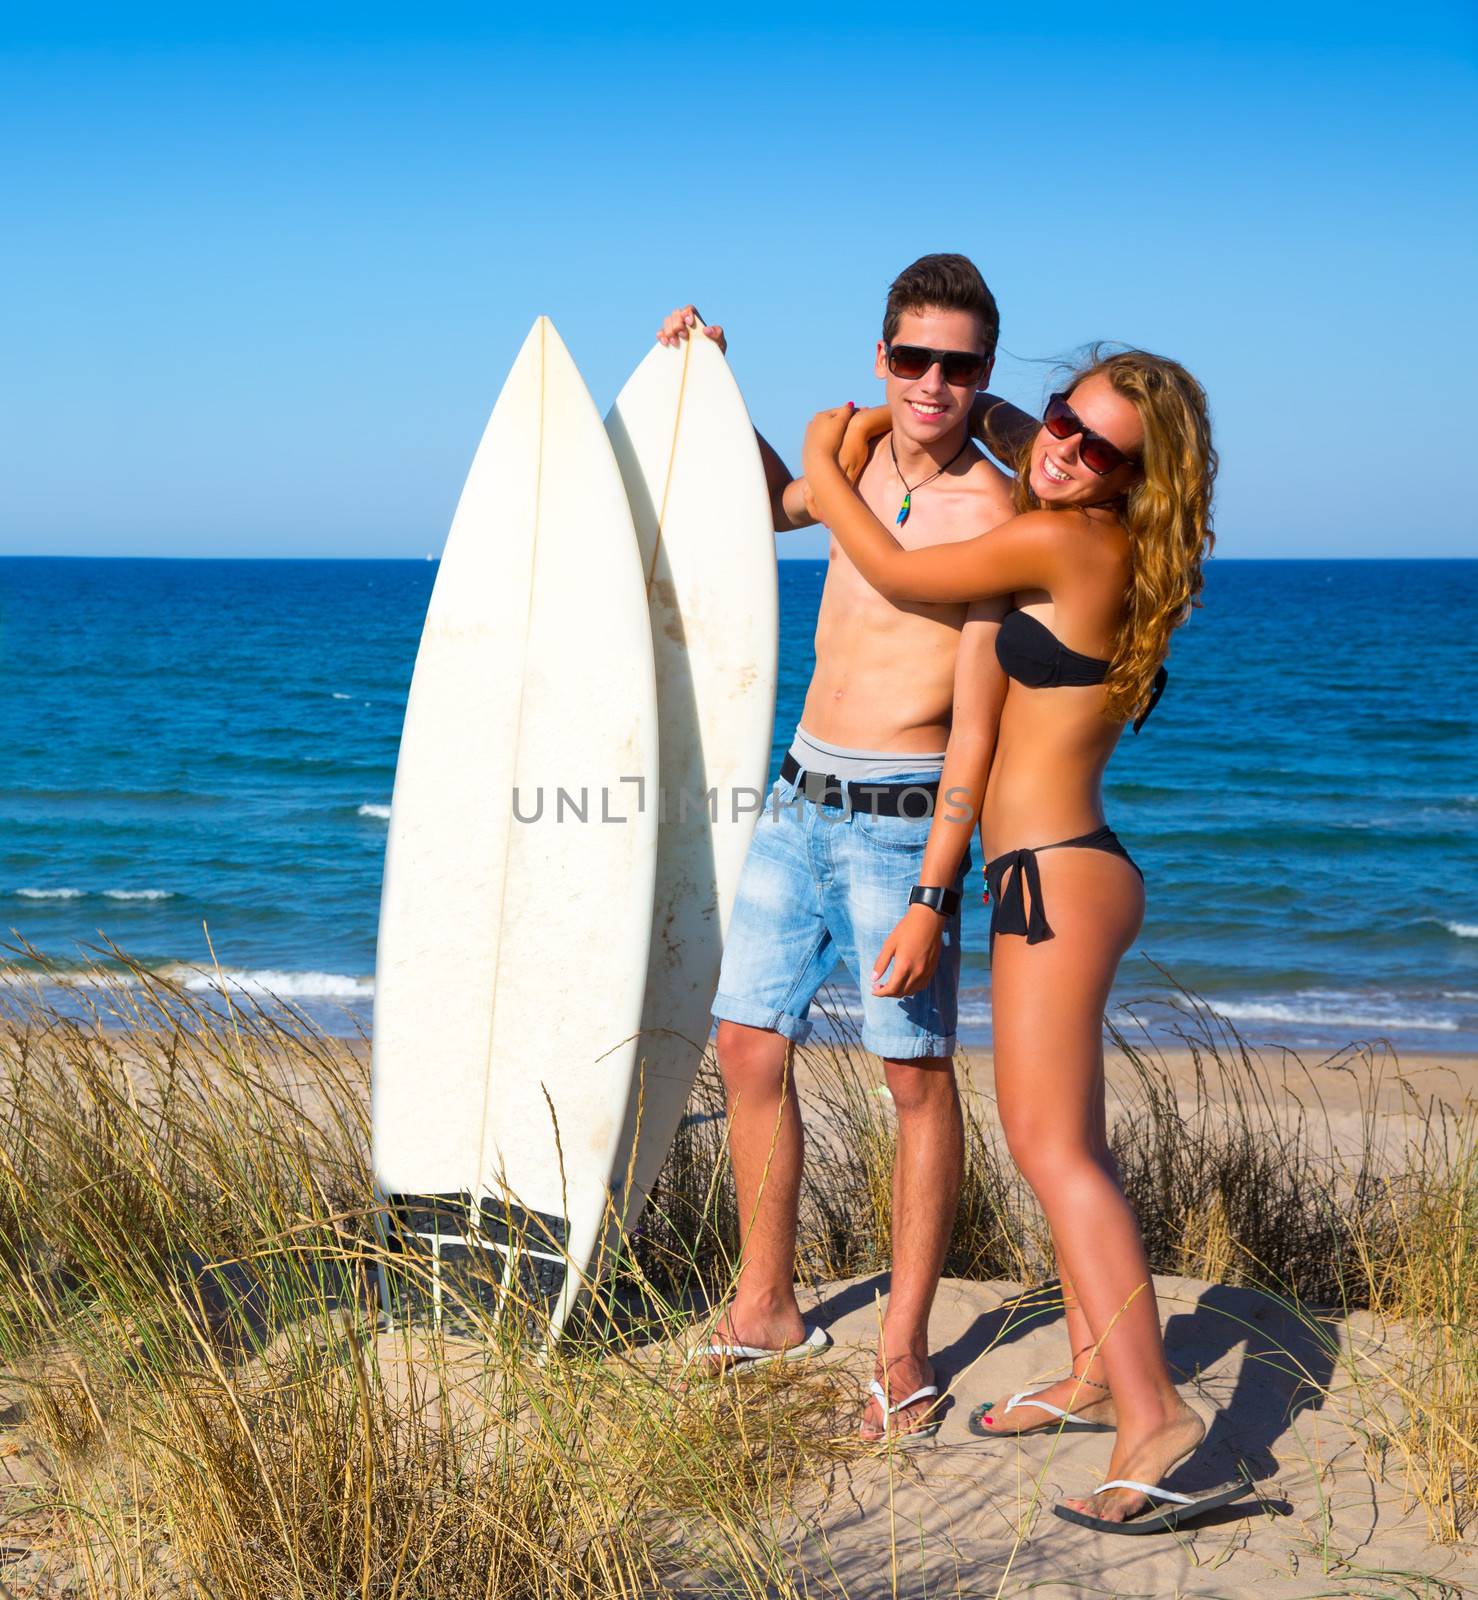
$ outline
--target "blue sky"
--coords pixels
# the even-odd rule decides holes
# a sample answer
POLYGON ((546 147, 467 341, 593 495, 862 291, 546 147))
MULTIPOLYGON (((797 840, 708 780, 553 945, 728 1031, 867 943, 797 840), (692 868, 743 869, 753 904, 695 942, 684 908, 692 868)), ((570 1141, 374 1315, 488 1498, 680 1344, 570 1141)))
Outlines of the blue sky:
MULTIPOLYGON (((439 549, 473 449, 508 364, 537 312, 553 316, 603 409, 642 354, 664 309, 688 297, 731 330, 733 362, 757 423, 792 461, 811 410, 876 394, 870 359, 888 281, 924 250, 962 249, 979 261, 1003 308, 1001 391, 1038 405, 1051 359, 1096 336, 1136 342, 1185 360, 1211 391, 1222 455, 1221 555, 1452 555, 1478 552, 1467 482, 1478 275, 1478 53, 1473 5, 1417 3, 1391 11, 1363 5, 1040 7, 1004 21, 994 5, 935 17, 911 7, 746 8, 744 25, 700 11, 532 6, 511 26, 495 8, 169 7, 6 7, 0 18, 0 175, 6 291, 0 317, 0 553, 412 556, 439 549)), ((815 533, 785 538, 782 554, 820 554, 815 533)))

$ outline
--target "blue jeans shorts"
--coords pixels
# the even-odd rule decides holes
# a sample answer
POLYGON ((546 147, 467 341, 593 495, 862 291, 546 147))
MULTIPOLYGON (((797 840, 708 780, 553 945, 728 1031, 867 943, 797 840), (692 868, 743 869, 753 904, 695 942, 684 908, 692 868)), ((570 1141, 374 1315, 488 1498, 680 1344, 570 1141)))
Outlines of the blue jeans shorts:
MULTIPOLYGON (((808 1013, 818 990, 842 961, 859 987, 863 1012, 862 1041, 869 1050, 889 1060, 949 1056, 955 1048, 960 960, 958 913, 946 922, 940 959, 929 984, 907 997, 880 998, 871 993, 873 969, 884 941, 907 910, 910 889, 917 883, 932 818, 888 817, 807 802, 794 784, 779 780, 768 795, 741 876, 725 944, 713 1015, 719 1019, 777 1032, 787 1039, 802 1044, 814 1029, 808 1013)), ((937 780, 935 773, 902 772, 887 782, 937 780)), ((967 849, 955 887, 959 889, 971 862, 967 849)))

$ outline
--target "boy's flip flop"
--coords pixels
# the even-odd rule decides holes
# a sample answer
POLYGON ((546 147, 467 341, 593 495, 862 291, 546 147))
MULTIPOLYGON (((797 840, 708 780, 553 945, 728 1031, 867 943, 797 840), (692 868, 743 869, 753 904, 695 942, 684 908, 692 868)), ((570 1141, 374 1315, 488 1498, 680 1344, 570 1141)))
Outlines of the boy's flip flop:
POLYGON ((799 1344, 775 1349, 712 1341, 690 1352, 685 1365, 689 1367, 704 1361, 717 1361, 724 1363, 705 1374, 715 1378, 733 1373, 753 1371, 775 1363, 802 1360, 815 1356, 830 1347, 833 1341, 824 1329, 818 1326, 810 1329, 806 1339, 799 1344))
POLYGON ((937 1399, 940 1392, 938 1386, 932 1383, 922 1386, 906 1398, 891 1404, 881 1383, 874 1379, 869 1384, 870 1392, 878 1402, 882 1413, 883 1433, 875 1439, 869 1439, 864 1442, 906 1447, 931 1439, 938 1433, 942 1419, 936 1415, 932 1420, 917 1427, 900 1431, 890 1426, 890 1421, 901 1411, 923 1399, 937 1399))
POLYGON ((1152 1504, 1136 1515, 1120 1521, 1108 1520, 1058 1504, 1053 1507, 1055 1514, 1064 1520, 1104 1533, 1133 1535, 1150 1534, 1172 1530, 1237 1500, 1253 1488, 1252 1480, 1243 1478, 1231 1483, 1219 1485, 1190 1496, 1130 1480, 1109 1480, 1093 1493, 1115 1488, 1131 1489, 1149 1497, 1152 1504))
POLYGON ((1021 1429, 997 1429, 984 1423, 983 1417, 995 1408, 996 1402, 988 1402, 973 1409, 968 1419, 969 1430, 974 1436, 996 1439, 1018 1438, 1048 1432, 1108 1433, 1115 1431, 1112 1425, 1088 1420, 1033 1396, 1045 1391, 1021 1391, 1011 1396, 1002 1409, 1006 1411, 1022 1406, 1030 1406, 1048 1412, 1052 1419, 1021 1429))

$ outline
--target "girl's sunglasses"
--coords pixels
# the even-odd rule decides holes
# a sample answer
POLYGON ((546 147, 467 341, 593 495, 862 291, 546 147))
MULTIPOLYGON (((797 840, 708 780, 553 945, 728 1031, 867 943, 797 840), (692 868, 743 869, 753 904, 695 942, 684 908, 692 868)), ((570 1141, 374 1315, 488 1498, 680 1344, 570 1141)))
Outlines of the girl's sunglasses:
POLYGON ((987 357, 974 352, 936 349, 908 344, 885 344, 886 361, 889 371, 896 377, 910 381, 922 378, 936 363, 940 365, 944 381, 948 386, 973 388, 982 380, 987 368, 987 357))
POLYGON ((1043 416, 1043 425, 1052 436, 1060 440, 1080 434, 1079 457, 1088 468, 1097 475, 1104 476, 1129 463, 1130 458, 1103 436, 1086 427, 1068 403, 1065 394, 1055 393, 1049 397, 1043 416))

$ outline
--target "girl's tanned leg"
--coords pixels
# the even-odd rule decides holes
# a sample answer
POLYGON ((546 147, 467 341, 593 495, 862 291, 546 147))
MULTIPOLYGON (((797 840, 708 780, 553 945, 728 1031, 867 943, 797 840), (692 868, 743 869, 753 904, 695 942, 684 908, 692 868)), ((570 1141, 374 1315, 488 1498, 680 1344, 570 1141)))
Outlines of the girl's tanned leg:
MULTIPOLYGON (((1056 1398, 1057 1385, 1053 1386, 1053 1393, 1042 1395, 1053 1403, 1076 1412, 1093 1405, 1092 1420, 1109 1421, 1112 1403, 1107 1396, 1102 1358, 1059 1253, 1057 1260, 1059 1282, 1062 1293, 1072 1375, 1062 1387, 1066 1399, 1056 1398)), ((1118 1179, 1117 1167, 1109 1147, 1103 1093, 1095 1097, 1097 1149, 1104 1166, 1118 1179)))
MULTIPOLYGON (((1137 1221, 1123 1195, 1103 1132, 1102 1018, 1119 958, 1139 931, 1144 891, 1131 865, 1103 852, 1064 849, 1039 856, 1044 900, 1052 909, 1053 938, 1031 946, 1019 937, 999 937, 993 954, 992 991, 998 1103, 1008 1145, 1046 1215, 1068 1283, 1112 1394, 1118 1436, 1106 1476, 1155 1482, 1198 1441, 1204 1428, 1176 1392, 1166 1365, 1157 1303, 1137 1221)), ((1104 1517, 1132 1514, 1142 1497, 1114 1490, 1092 1502, 1073 1502, 1104 1517)))

